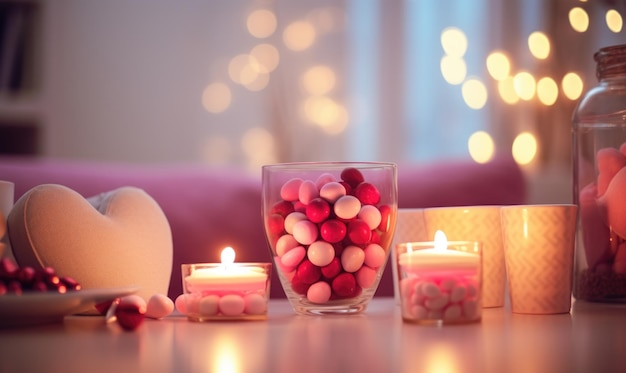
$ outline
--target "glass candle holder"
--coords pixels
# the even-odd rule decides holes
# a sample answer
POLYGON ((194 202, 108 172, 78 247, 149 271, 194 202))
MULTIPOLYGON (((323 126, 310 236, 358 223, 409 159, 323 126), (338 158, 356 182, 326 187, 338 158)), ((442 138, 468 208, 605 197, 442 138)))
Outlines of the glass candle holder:
POLYGON ((450 241, 447 246, 439 247, 437 242, 422 242, 400 243, 394 248, 397 256, 397 268, 402 318, 407 322, 430 325, 454 324, 476 322, 481 321, 482 307, 481 299, 482 291, 482 270, 481 243, 472 241, 450 241))
POLYGON ((263 320, 267 318, 272 263, 233 263, 226 266, 219 263, 181 264, 185 312, 189 320, 198 322, 218 320, 263 320))

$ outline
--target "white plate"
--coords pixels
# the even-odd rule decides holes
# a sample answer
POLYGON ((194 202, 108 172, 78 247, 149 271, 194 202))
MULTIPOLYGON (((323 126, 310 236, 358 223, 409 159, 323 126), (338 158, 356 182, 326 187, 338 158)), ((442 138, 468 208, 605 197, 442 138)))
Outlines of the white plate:
POLYGON ((138 287, 87 289, 76 291, 72 291, 62 294, 49 292, 45 293, 26 293, 19 295, 8 294, 0 296, 0 327, 7 327, 49 323, 61 321, 64 316, 93 310, 96 304, 108 301, 120 297, 132 294, 138 291, 138 287))

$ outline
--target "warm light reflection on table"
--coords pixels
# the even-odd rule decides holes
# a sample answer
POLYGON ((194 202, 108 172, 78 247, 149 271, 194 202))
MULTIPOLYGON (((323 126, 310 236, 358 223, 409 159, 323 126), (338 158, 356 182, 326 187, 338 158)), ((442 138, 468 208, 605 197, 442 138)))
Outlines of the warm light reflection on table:
POLYGON ((268 320, 194 323, 179 315, 159 321, 147 320, 136 332, 123 332, 115 323, 106 325, 100 317, 68 317, 63 324, 39 326, 0 331, 0 372, 33 372, 37 371, 66 372, 206 372, 229 373, 252 372, 293 373, 320 372, 414 372, 437 373, 492 372, 496 373, 587 372, 620 372, 626 365, 626 305, 575 303, 571 314, 546 316, 512 314, 508 308, 484 309, 481 323, 436 327, 404 323, 393 298, 375 299, 365 314, 348 316, 303 316, 294 314, 286 300, 271 300, 268 320))

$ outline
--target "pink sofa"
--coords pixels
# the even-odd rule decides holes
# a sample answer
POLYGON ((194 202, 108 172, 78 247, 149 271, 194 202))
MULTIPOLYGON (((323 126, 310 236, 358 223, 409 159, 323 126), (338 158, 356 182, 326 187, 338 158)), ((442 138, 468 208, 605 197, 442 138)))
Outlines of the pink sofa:
MULTIPOLYGON (((261 215, 260 172, 252 174, 240 170, 172 164, 162 165, 137 165, 51 159, 0 157, 0 180, 15 182, 15 199, 36 185, 51 183, 65 185, 87 197, 123 186, 135 186, 143 189, 159 203, 171 226, 174 250, 172 276, 168 295, 173 298, 181 293, 180 264, 195 262, 218 262, 222 247, 231 246, 237 250, 237 262, 271 261, 264 235, 261 215)), ((443 161, 426 165, 398 164, 399 208, 452 206, 522 204, 526 199, 526 183, 521 170, 512 159, 502 159, 486 164, 477 164, 470 161, 443 161)), ((388 264, 376 295, 381 296, 393 296, 392 274, 388 264)), ((285 297, 275 273, 273 274, 271 297, 285 297)))

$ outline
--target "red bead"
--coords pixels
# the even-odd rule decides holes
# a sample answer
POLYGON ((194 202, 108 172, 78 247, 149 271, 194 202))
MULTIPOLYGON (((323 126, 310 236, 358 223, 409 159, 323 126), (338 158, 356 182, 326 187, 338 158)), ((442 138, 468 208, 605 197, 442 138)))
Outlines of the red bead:
POLYGON ((321 237, 326 241, 330 243, 336 243, 342 241, 345 237, 347 232, 347 228, 345 223, 339 220, 335 219, 328 219, 321 224, 320 231, 321 237))
POLYGON ((353 274, 347 272, 343 272, 334 278, 332 282, 331 287, 333 291, 337 296, 342 298, 351 297, 356 291, 357 284, 355 278, 353 274))
POLYGON ((344 181, 340 181, 339 183, 344 187, 346 191, 346 195, 353 195, 354 191, 354 189, 351 185, 344 181))
POLYGON ((335 250, 335 254, 337 257, 341 257, 342 252, 343 254, 344 249, 347 245, 351 245, 351 244, 347 238, 344 243, 342 240, 342 242, 334 243, 333 246, 335 250))
POLYGON ((19 268, 16 263, 15 263, 11 260, 10 259, 5 257, 5 258, 0 259, 0 276, 3 278, 7 278, 12 276, 16 274, 19 268))
POLYGON ((373 243, 381 245, 382 239, 380 232, 377 230, 373 230, 375 231, 371 231, 371 234, 370 243, 373 243))
POLYGON ((103 316, 106 315, 106 314, 108 310, 111 306, 113 302, 113 300, 108 300, 110 301, 106 301, 99 303, 95 304, 95 307, 99 314, 103 316))
POLYGON ((363 205, 377 205, 380 201, 380 193, 376 187, 372 183, 363 182, 356 187, 355 191, 355 195, 363 205))
POLYGON ((331 263, 321 268, 321 272, 323 277, 326 279, 332 279, 334 278, 340 273, 341 269, 341 262, 339 258, 335 257, 331 262, 331 263))
POLYGON ((306 295, 308 289, 311 284, 305 283, 301 280, 297 272, 291 280, 291 286, 292 290, 298 294, 302 295, 306 295))
POLYGON ((144 320, 145 316, 145 310, 141 309, 141 308, 134 304, 128 304, 120 303, 115 306, 115 315, 120 326, 125 330, 135 330, 141 325, 144 320))
POLYGON ((342 171, 340 176, 342 180, 349 184, 350 186, 354 188, 355 187, 364 181, 364 178, 362 174, 358 169, 354 168, 350 167, 352 168, 347 168, 342 171))
POLYGON ((294 208, 293 203, 286 201, 282 200, 274 204, 270 210, 270 215, 273 214, 278 214, 284 218, 285 217, 289 214, 294 211, 294 208))
POLYGON ((347 234, 351 242, 356 245, 361 245, 365 244, 369 242, 371 237, 371 231, 367 223, 360 219, 356 219, 348 223, 347 230, 347 234))
POLYGON ((36 270, 33 268, 28 266, 26 267, 20 268, 17 272, 17 279, 21 282, 23 286, 25 285, 29 285, 34 281, 36 274, 36 270))
POLYGON ((379 207, 379 209, 381 213, 381 222, 379 225, 378 229, 383 232, 388 232, 388 231, 390 227, 391 209, 388 205, 384 205, 379 207))
POLYGON ((301 281, 306 284, 311 284, 318 281, 321 276, 321 268, 311 263, 308 259, 304 259, 298 266, 296 270, 296 274, 301 281))
POLYGON ((306 207, 306 215, 309 220, 315 223, 320 223, 326 220, 330 215, 331 209, 329 203, 325 200, 321 198, 314 198, 306 207))
POLYGON ((267 229, 269 234, 273 236, 276 235, 283 233, 284 229, 284 218, 282 215, 278 214, 271 214, 267 219, 267 229))
POLYGON ((305 213, 306 211, 306 205, 299 201, 295 201, 297 202, 294 202, 294 211, 305 213))

